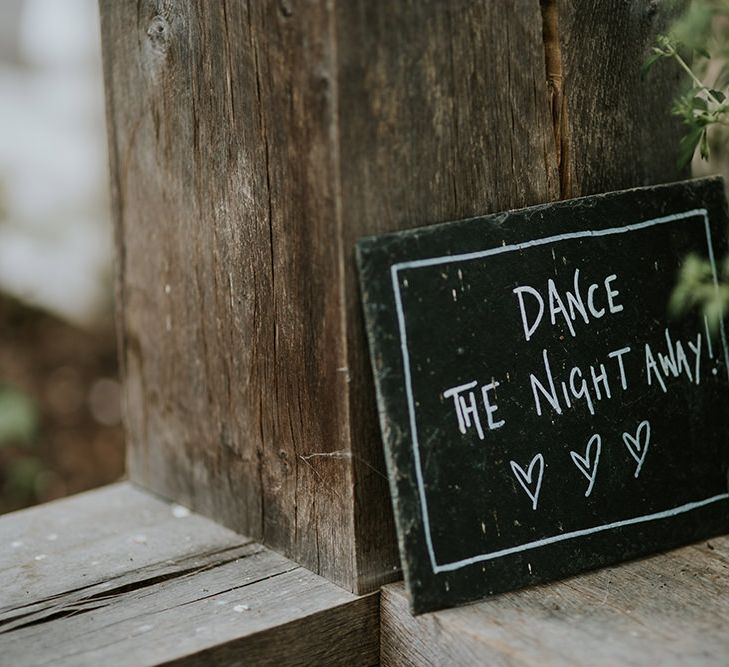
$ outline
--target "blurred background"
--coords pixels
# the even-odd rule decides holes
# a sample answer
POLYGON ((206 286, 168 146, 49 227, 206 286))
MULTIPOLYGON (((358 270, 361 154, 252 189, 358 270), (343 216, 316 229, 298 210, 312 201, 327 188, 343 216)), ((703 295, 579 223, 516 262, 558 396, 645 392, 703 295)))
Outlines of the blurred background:
POLYGON ((97 0, 0 0, 0 513, 74 493, 119 479, 123 474, 124 460, 113 314, 112 244, 97 0))

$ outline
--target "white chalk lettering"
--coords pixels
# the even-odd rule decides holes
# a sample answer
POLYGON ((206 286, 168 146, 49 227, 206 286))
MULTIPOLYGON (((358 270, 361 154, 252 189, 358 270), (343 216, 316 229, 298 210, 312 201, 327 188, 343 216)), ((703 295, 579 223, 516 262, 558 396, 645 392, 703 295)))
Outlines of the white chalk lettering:
POLYGON ((664 374, 668 377, 669 373, 675 377, 678 377, 679 371, 676 362, 672 341, 667 327, 664 331, 667 343, 668 353, 665 355, 659 352, 657 353, 660 364, 664 374))
POLYGON ((444 398, 453 398, 459 429, 462 434, 466 434, 468 428, 474 425, 480 439, 484 439, 484 435, 478 414, 476 403, 475 395, 472 389, 477 385, 477 381, 474 381, 447 389, 443 393, 444 398), (470 405, 466 405, 466 401, 463 397, 462 393, 467 393, 470 405))
POLYGON ((575 399, 584 398, 587 404, 590 414, 595 415, 593 402, 589 393, 587 383, 583 376, 579 367, 573 367, 570 373, 569 383, 572 394, 575 399), (579 382, 579 387, 575 386, 575 381, 577 378, 579 382))
POLYGON ((566 293, 566 297, 569 309, 571 319, 576 321, 576 316, 575 311, 577 311, 582 318, 585 324, 589 324, 589 318, 580 293, 579 282, 579 269, 576 269, 574 275, 574 294, 568 291, 566 293))
POLYGON ((482 397, 484 408, 486 412, 488 427, 491 430, 501 428, 506 423, 503 419, 495 422, 493 416, 498 409, 496 405, 491 403, 488 394, 490 391, 494 391, 498 387, 500 383, 496 381, 492 381, 492 382, 481 387, 482 397))
POLYGON ((646 342, 645 347, 645 362, 648 386, 652 384, 651 378, 651 374, 653 374, 661 387, 662 391, 666 394, 667 389, 651 349, 650 345, 646 342))
POLYGON ((610 313, 617 313, 623 311, 623 306, 619 304, 614 304, 613 297, 614 297, 619 295, 619 291, 615 290, 610 287, 610 283, 617 279, 616 274, 612 274, 605 279, 604 283, 606 291, 607 297, 608 306, 610 313))
POLYGON ((556 325, 556 318, 558 313, 562 315, 567 326, 572 336, 575 337, 575 331, 570 317, 558 292, 554 281, 550 278, 548 281, 548 288, 550 315, 551 324, 556 325))
POLYGON ((580 320, 585 324, 590 324, 591 319, 600 319, 608 313, 614 314, 622 311, 624 306, 616 301, 620 293, 612 284, 617 280, 617 274, 610 274, 600 283, 592 283, 588 286, 586 304, 583 300, 579 268, 574 270, 573 277, 573 291, 564 290, 562 295, 554 279, 549 277, 546 286, 546 299, 534 286, 524 285, 515 287, 512 291, 517 297, 519 310, 525 338, 528 342, 532 338, 543 321, 546 309, 549 308, 549 320, 552 326, 564 322, 571 336, 575 337, 577 333, 574 323, 580 320), (527 294, 532 299, 526 299, 527 294))
POLYGON ((597 375, 593 366, 590 367, 590 371, 597 400, 602 400, 602 396, 599 384, 602 383, 606 397, 607 399, 611 398, 610 388, 607 373, 605 366, 601 362, 600 367, 600 374, 597 375))
POLYGON ((707 343, 707 349, 709 358, 712 359, 714 358, 713 346, 712 345, 711 334, 708 321, 708 318, 705 314, 704 319, 705 331, 707 343))
POLYGON ((560 383, 565 400, 566 407, 570 408, 572 406, 567 385, 564 381, 560 383))
MULTIPOLYGON (((442 392, 443 398, 453 398, 459 432, 465 435, 470 427, 475 429, 479 439, 484 440, 485 435, 478 408, 475 389, 479 382, 475 380, 471 382, 452 387, 442 392)), ((492 380, 491 382, 480 387, 481 399, 486 418, 487 430, 494 430, 505 426, 505 420, 495 420, 494 415, 498 408, 494 399, 489 394, 499 386, 499 382, 492 380)))
POLYGON ((676 362, 679 373, 680 374, 682 367, 689 380, 693 382, 692 372, 689 364, 687 356, 682 345, 681 341, 676 341, 676 362))
POLYGON ((696 345, 692 341, 688 341, 688 346, 695 355, 695 364, 694 379, 696 385, 700 384, 700 370, 701 350, 702 336, 699 332, 697 335, 696 345))
MULTIPOLYGON (((583 401, 590 414, 596 414, 597 402, 612 399, 614 395, 613 388, 619 383, 623 390, 628 389, 628 378, 624 357, 632 351, 630 345, 609 352, 606 358, 617 360, 616 364, 599 361, 593 364, 581 367, 576 365, 561 372, 551 361, 547 349, 542 350, 544 373, 540 370, 529 375, 529 379, 534 401, 534 407, 538 416, 542 416, 549 405, 560 416, 564 410, 577 407, 583 401)), ((653 364, 651 369, 658 373, 659 383, 664 379, 649 349, 648 358, 653 364)))
POLYGON ((613 351, 608 354, 608 358, 617 358, 621 380, 621 386, 623 390, 627 390, 628 384, 627 379, 623 362, 622 358, 624 354, 626 354, 631 351, 631 347, 627 346, 613 351))
POLYGON ((603 317, 605 313, 605 308, 596 309, 594 303, 594 293, 598 288, 597 284, 592 284, 588 289, 588 307, 592 316, 598 319, 603 317))
POLYGON ((521 286, 513 289, 513 293, 517 294, 522 321, 526 340, 529 341, 531 337, 538 327, 544 314, 544 301, 538 292, 534 288, 527 286, 521 286), (531 325, 529 325, 523 295, 524 293, 529 294, 537 299, 539 311, 536 317, 531 325))
POLYGON ((467 405, 465 399, 461 394, 459 397, 460 408, 467 426, 471 426, 470 417, 473 416, 473 423, 481 440, 485 438, 481 425, 478 413, 475 395, 473 392, 468 392, 469 405, 467 405))
POLYGON ((666 352, 655 351, 646 343, 646 353, 645 357, 647 381, 648 385, 652 385, 653 377, 657 380, 664 392, 668 391, 666 381, 672 378, 677 378, 684 374, 689 381, 696 384, 700 383, 700 371, 702 340, 702 334, 697 334, 695 343, 691 340, 684 342, 680 340, 673 341, 668 327, 663 331, 666 342, 666 352), (694 354, 691 359, 689 354, 694 354), (687 353, 686 346, 690 352, 687 353))
POLYGON ((545 369, 549 386, 549 391, 544 387, 543 383, 538 380, 535 375, 530 373, 530 379, 536 411, 538 416, 542 416, 542 408, 539 396, 538 391, 544 396, 555 411, 561 416, 562 412, 556 392, 553 378, 546 349, 543 349, 543 357, 545 369))

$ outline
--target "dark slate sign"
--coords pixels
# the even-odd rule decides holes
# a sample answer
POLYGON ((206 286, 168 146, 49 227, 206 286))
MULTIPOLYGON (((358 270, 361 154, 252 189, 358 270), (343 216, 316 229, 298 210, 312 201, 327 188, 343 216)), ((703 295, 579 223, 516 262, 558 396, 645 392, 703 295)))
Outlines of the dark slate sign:
POLYGON ((693 253, 709 260, 714 281, 727 248, 727 214, 722 180, 708 179, 594 196, 362 240, 357 247, 364 306, 404 572, 415 613, 443 607, 687 543, 729 530, 727 472, 729 465, 729 354, 723 324, 717 334, 699 312, 672 320, 667 308, 683 259, 693 253))

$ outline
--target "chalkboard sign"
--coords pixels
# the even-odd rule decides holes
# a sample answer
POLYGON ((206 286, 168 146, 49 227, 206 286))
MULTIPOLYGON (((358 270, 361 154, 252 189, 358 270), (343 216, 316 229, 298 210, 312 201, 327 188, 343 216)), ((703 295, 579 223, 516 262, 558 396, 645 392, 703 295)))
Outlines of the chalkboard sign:
POLYGON ((713 325, 699 312, 673 319, 667 307, 683 261, 691 254, 708 260, 714 282, 727 248, 727 214, 722 180, 708 179, 589 197, 361 240, 357 252, 366 321, 405 578, 416 613, 560 577, 726 532, 729 528, 727 473, 729 466, 729 354, 723 323, 713 325))

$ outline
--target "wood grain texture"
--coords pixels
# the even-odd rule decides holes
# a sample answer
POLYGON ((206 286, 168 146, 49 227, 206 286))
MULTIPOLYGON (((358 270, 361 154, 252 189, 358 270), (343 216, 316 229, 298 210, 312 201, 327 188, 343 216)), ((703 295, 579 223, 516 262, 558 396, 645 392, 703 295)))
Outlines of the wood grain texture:
POLYGON ((659 72, 642 89, 636 83, 642 56, 663 18, 655 2, 559 2, 551 28, 543 19, 552 1, 391 3, 380 0, 343 2, 142 0, 100 0, 117 252, 117 299, 132 479, 276 549, 351 590, 368 591, 397 575, 398 561, 354 269, 353 242, 360 236, 542 202, 556 197, 670 179, 669 147, 676 140, 674 123, 661 121, 674 80, 659 72), (647 98, 655 118, 635 110, 647 98), (555 98, 557 76, 565 93, 555 98))
POLYGON ((345 333, 340 308, 342 297, 340 241, 335 207, 334 68, 329 14, 325 3, 312 3, 294 12, 286 3, 102 1, 102 24, 118 258, 120 319, 130 453, 129 468, 132 479, 266 543, 333 580, 354 589, 353 487, 348 443, 345 333))
POLYGON ((561 582, 497 596, 474 605, 412 617, 408 610, 408 601, 402 584, 387 585, 382 591, 381 632, 381 658, 383 666, 466 665, 520 666, 605 665, 647 666, 725 665, 729 654, 729 601, 729 536, 635 562, 593 572, 561 582))
POLYGON ((654 0, 627 2, 620 0, 545 0, 558 6, 559 38, 561 46, 563 98, 561 102, 564 162, 561 166, 564 198, 677 180, 688 173, 677 169, 678 143, 683 131, 679 120, 669 114, 673 99, 681 85, 682 75, 678 67, 663 62, 643 80, 640 70, 658 34, 664 33, 681 4, 654 0))
POLYGON ((312 664, 371 665, 378 661, 378 595, 358 598, 279 555, 208 520, 169 505, 124 483, 0 518, 0 653, 4 665, 214 665, 247 664, 295 665, 312 664))

